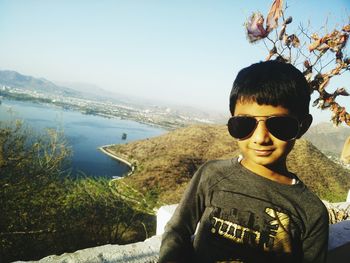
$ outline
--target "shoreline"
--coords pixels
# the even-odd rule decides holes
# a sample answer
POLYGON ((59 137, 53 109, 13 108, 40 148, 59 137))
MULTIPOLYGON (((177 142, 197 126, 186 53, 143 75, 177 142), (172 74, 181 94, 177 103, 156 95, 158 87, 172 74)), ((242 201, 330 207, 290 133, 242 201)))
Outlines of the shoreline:
POLYGON ((130 168, 130 170, 126 175, 114 178, 111 181, 120 179, 121 178, 132 175, 133 174, 135 170, 135 166, 133 164, 126 160, 112 153, 108 150, 108 147, 113 146, 113 144, 109 145, 105 145, 98 148, 101 151, 105 154, 114 159, 126 165, 130 168))
MULTIPOLYGON (((144 119, 140 119, 134 116, 125 117, 112 114, 108 114, 102 111, 97 111, 92 114, 88 114, 79 107, 79 105, 73 104, 63 104, 56 102, 48 101, 44 100, 47 98, 42 99, 34 97, 22 98, 24 99, 13 97, 7 94, 2 94, 0 91, 0 95, 6 100, 21 102, 27 102, 35 104, 45 104, 70 110, 71 111, 79 112, 82 114, 96 116, 109 119, 111 118, 123 120, 128 120, 136 122, 140 124, 148 125, 148 126, 165 130, 165 131, 169 131, 183 127, 184 126, 178 125, 170 126, 165 124, 161 122, 156 122, 148 121, 144 119), (66 105, 69 108, 65 108, 66 105)), ((1 101, 0 104, 1 106, 1 101)))

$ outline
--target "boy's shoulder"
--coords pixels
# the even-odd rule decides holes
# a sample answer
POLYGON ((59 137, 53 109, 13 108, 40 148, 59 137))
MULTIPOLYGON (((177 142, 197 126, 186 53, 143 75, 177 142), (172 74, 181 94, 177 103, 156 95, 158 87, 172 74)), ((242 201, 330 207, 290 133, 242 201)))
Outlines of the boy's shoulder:
POLYGON ((328 211, 323 201, 311 190, 302 182, 298 182, 302 184, 304 189, 303 192, 298 197, 299 202, 305 206, 307 211, 308 210, 310 214, 315 213, 327 214, 328 216, 328 211))
POLYGON ((232 167, 233 169, 237 162, 237 160, 236 158, 233 158, 229 159, 222 159, 210 160, 204 163, 199 169, 199 170, 203 175, 206 174, 210 174, 215 173, 224 174, 231 173, 232 171, 232 167))
POLYGON ((232 168, 232 164, 233 166, 236 162, 237 164, 237 158, 231 158, 229 159, 215 159, 207 161, 202 165, 206 167, 206 168, 221 169, 225 169, 232 168))
POLYGON ((197 172, 197 176, 199 176, 201 181, 210 184, 214 183, 228 177, 232 176, 238 163, 236 158, 233 158, 229 159, 224 159, 210 160, 201 165, 197 172))

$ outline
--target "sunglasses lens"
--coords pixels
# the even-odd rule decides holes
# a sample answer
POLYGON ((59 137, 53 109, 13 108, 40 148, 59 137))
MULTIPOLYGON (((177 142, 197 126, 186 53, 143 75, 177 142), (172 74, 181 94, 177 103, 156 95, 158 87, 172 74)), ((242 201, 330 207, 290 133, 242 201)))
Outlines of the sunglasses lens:
POLYGON ((299 130, 299 124, 297 120, 291 117, 286 116, 283 116, 279 117, 272 117, 267 119, 266 122, 266 126, 270 133, 275 137, 281 140, 286 141, 296 138, 298 134, 299 130))
POLYGON ((256 122, 255 118, 251 117, 240 116, 236 117, 233 117, 229 119, 228 124, 228 129, 231 136, 237 139, 242 139, 248 137, 254 130, 256 126, 256 122))

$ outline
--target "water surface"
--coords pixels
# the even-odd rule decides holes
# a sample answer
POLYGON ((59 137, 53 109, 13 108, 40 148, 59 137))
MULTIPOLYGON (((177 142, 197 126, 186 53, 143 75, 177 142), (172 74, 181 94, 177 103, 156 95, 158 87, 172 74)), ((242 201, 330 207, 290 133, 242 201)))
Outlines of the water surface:
POLYGON ((114 118, 108 118, 92 115, 86 115, 76 111, 67 110, 48 104, 41 104, 3 99, 0 108, 0 120, 22 119, 29 127, 38 132, 42 132, 49 128, 63 130, 65 137, 73 152, 72 161, 73 172, 80 171, 88 175, 113 177, 125 175, 128 171, 128 167, 102 153, 97 147, 110 144, 120 144, 156 136, 163 134, 165 130, 133 121, 114 118), (127 140, 122 140, 123 132, 127 134, 127 140))

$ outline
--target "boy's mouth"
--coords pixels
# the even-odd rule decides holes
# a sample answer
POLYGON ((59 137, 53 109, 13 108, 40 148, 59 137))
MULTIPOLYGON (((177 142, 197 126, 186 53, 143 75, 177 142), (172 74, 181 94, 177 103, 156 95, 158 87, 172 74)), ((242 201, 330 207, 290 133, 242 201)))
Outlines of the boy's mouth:
POLYGON ((266 156, 270 155, 273 151, 272 149, 254 149, 255 154, 259 156, 266 156))

